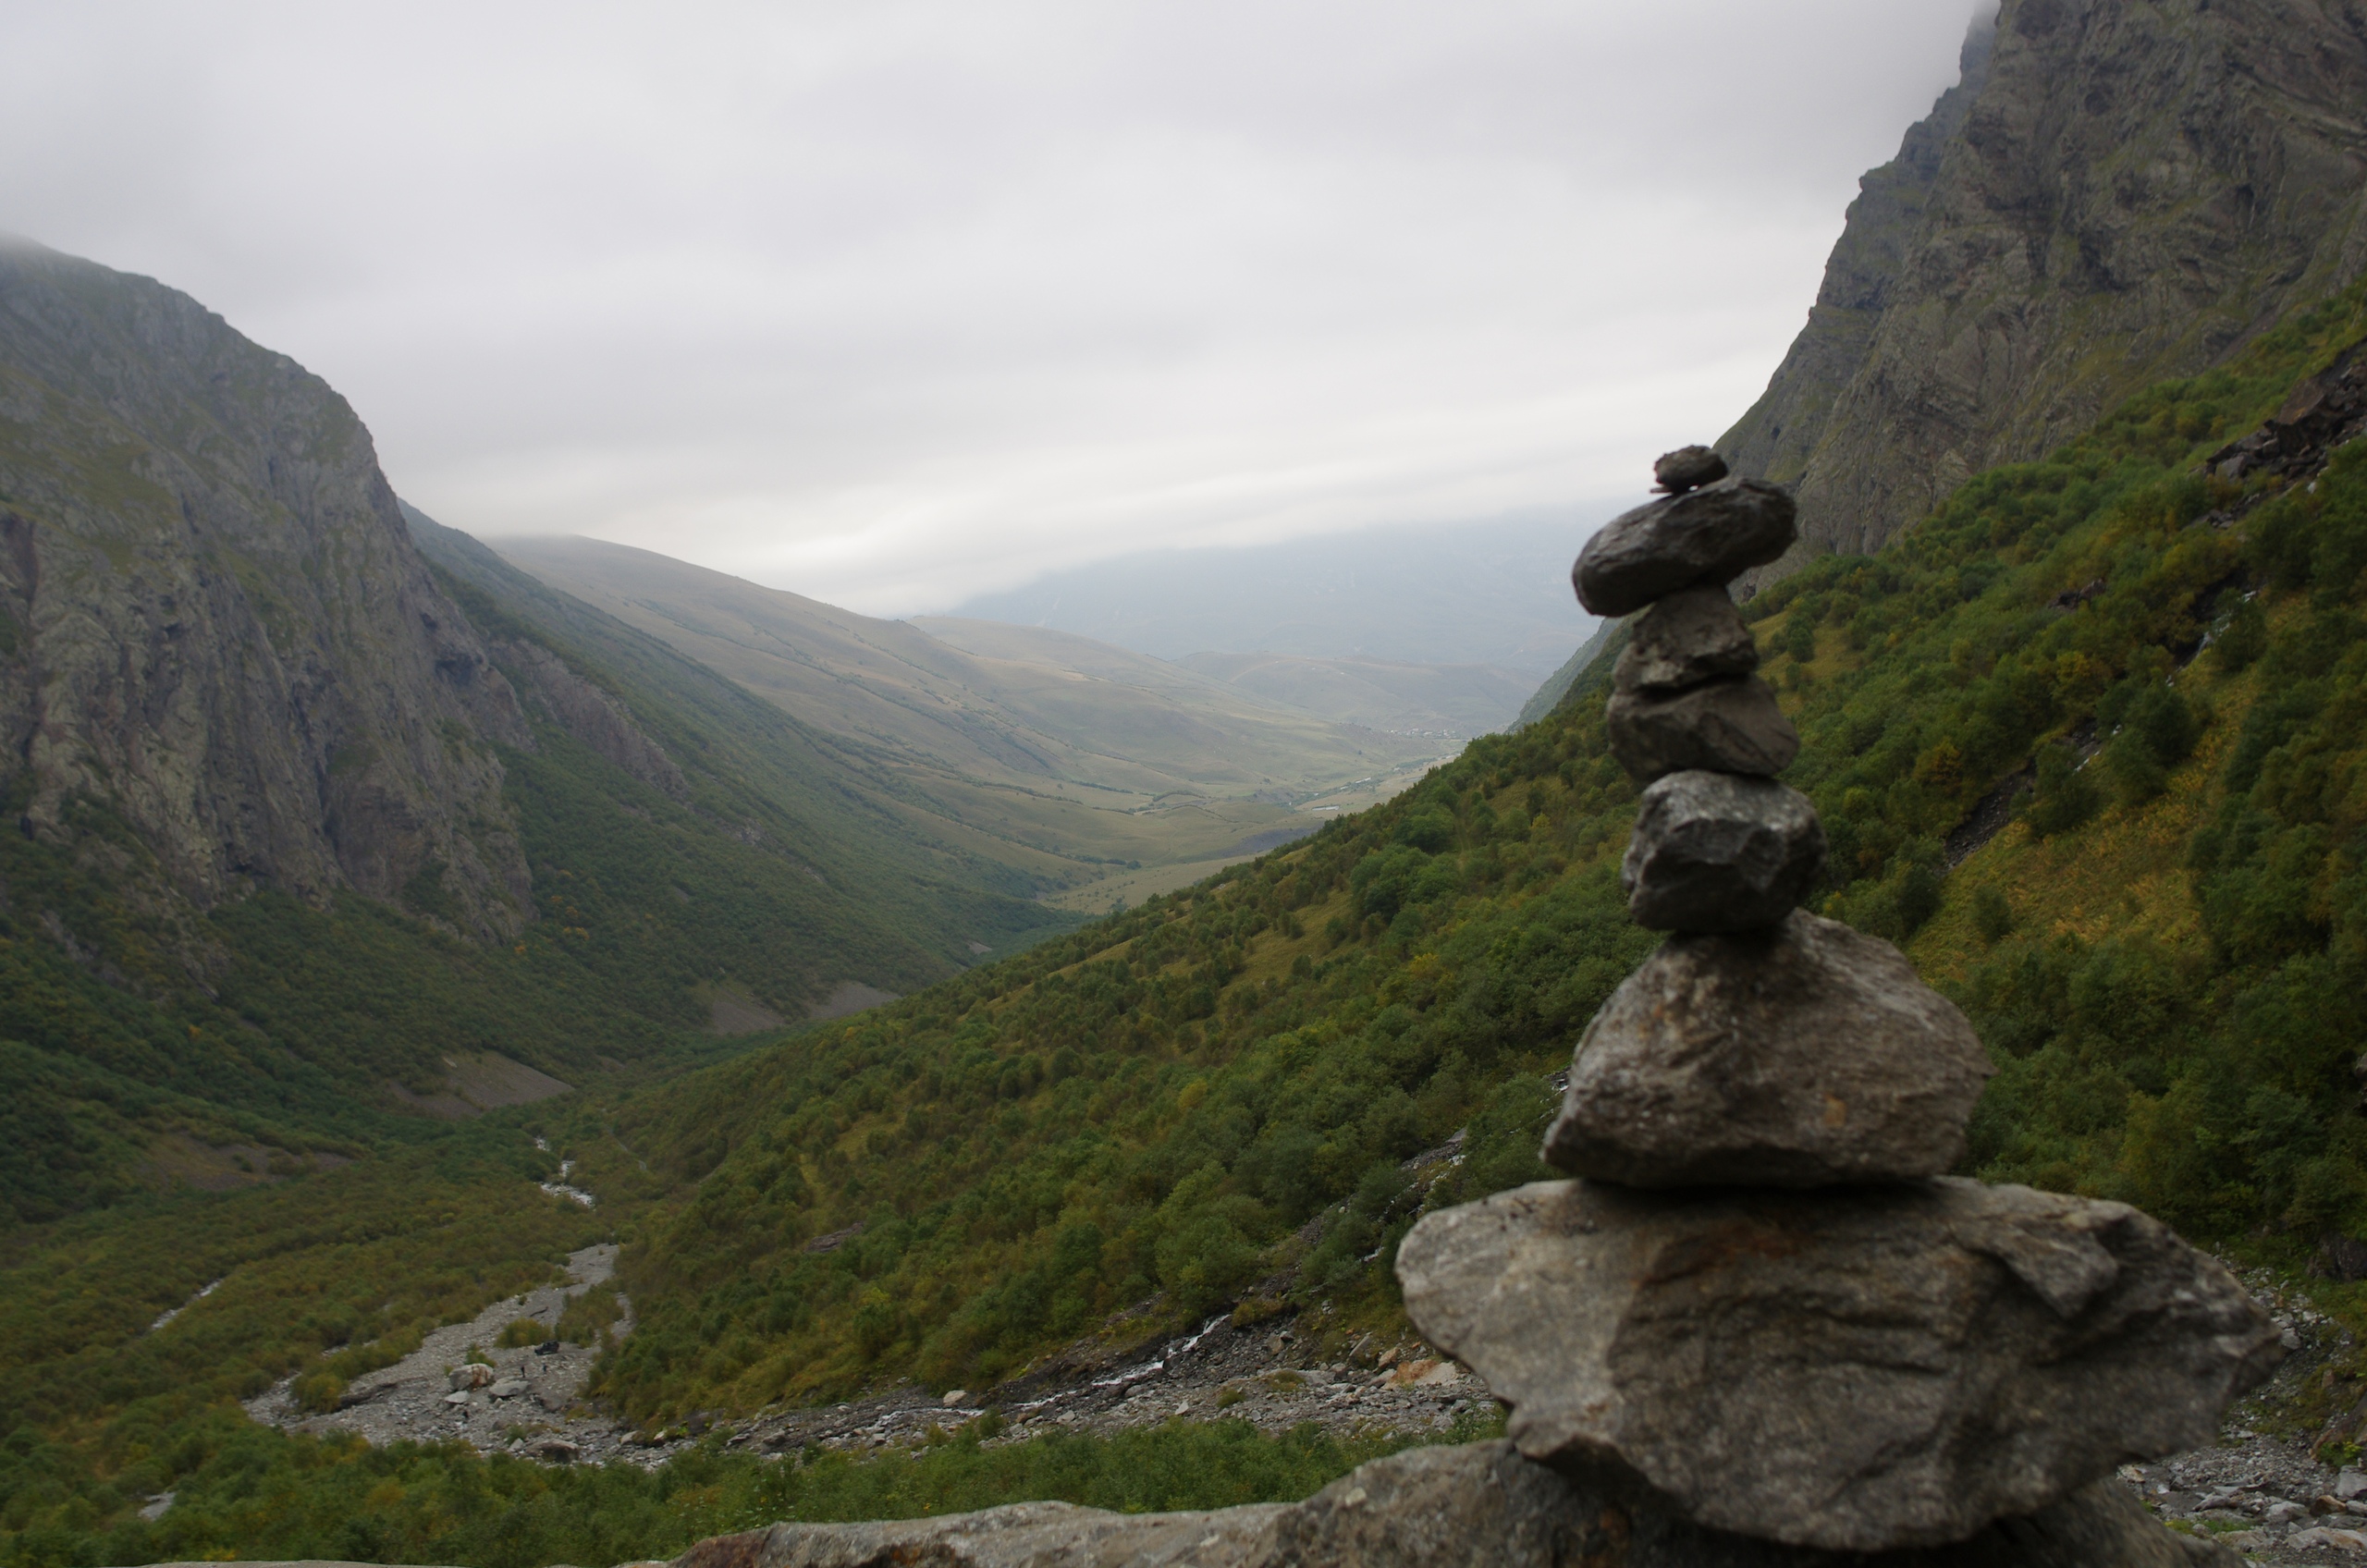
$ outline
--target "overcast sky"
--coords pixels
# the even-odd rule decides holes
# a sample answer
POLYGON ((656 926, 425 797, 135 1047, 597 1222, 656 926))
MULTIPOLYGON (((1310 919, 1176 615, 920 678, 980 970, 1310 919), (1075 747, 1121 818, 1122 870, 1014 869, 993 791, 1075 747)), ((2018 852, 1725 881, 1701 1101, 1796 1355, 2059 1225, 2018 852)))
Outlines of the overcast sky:
POLYGON ((1972 0, 1437 0, 667 4, 122 4, 9 0, 0 22, 0 228, 173 284, 330 380, 359 408, 396 488, 429 513, 475 533, 577 532, 653 548, 879 614, 932 609, 1052 567, 1159 545, 1254 541, 1633 495, 1661 449, 1718 434, 1753 400, 1801 323, 1856 182, 1952 80, 1972 0))

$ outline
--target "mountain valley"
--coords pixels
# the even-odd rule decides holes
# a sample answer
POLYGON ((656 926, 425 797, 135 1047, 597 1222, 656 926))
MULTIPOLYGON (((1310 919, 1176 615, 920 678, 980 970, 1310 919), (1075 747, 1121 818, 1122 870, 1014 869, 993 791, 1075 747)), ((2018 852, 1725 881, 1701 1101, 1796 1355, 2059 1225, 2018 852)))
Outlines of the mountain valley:
MULTIPOLYGON (((538 1567, 639 1562, 775 1520, 896 1520, 1047 1498, 1134 1513, 1296 1500, 1382 1453, 1502 1435, 1505 1410, 1407 1318, 1393 1261, 1422 1217, 1537 1180, 1577 1035, 1661 937, 1634 921, 1621 871, 1638 802, 1603 715, 1630 623, 1425 627, 1370 655, 1343 575, 1258 583, 1221 622, 1158 603, 1155 565, 1110 563, 907 622, 865 617, 662 557, 584 539, 476 539, 398 501, 358 416, 328 386, 163 285, 32 247, 0 259, 0 778, 17 831, 0 835, 0 1568, 262 1559, 538 1567)), ((2340 6, 2011 0, 1968 42, 1963 81, 1864 184, 1800 340, 1721 450, 1798 491, 1805 544, 1736 594, 1830 852, 1805 907, 1893 944, 1971 1023, 1993 1065, 1958 1174, 2138 1206, 2237 1268, 2292 1354, 2275 1384, 2230 1413, 2223 1447, 2124 1466, 2116 1484, 2179 1532, 2274 1562, 2346 1562, 2344 1488, 2367 1451, 2367 327, 2355 110, 2367 24, 2340 6)), ((1440 599, 1564 573, 1578 528, 1528 519, 1440 599)))
POLYGON ((772 703, 870 777, 916 820, 1046 887, 1093 899, 1090 883, 1116 869, 1198 866, 1169 885, 1197 879, 1246 839, 1318 825, 1303 813, 1346 785, 1390 779, 1399 788, 1455 750, 1444 737, 1391 734, 1275 704, 1172 664, 1067 634, 976 621, 880 621, 654 555, 586 540, 504 540, 504 557, 554 587, 614 616, 772 703))

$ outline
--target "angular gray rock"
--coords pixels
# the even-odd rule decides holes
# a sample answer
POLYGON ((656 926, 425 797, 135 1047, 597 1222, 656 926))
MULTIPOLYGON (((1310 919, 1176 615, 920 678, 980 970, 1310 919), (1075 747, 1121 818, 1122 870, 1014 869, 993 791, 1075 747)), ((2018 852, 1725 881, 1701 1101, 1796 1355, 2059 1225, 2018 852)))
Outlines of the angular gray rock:
POLYGON ((1627 615, 1677 590, 1699 583, 1723 584, 1751 567, 1777 559, 1796 538, 1796 512, 1791 496, 1779 487, 1756 480, 1734 478, 1650 503, 1620 515, 1588 541, 1573 568, 1573 582, 1583 606, 1600 616, 1627 615))
POLYGON ((1365 1464, 1297 1505, 1255 1504, 1205 1513, 1122 1514, 1055 1502, 1024 1503, 949 1517, 864 1524, 786 1524, 699 1542, 675 1561, 674 1568, 2238 1568, 2244 1559, 2222 1546, 2171 1534, 2114 1484, 2098 1484, 2030 1517, 2003 1522, 1956 1546, 1846 1557, 1707 1530, 1678 1516, 1628 1476, 1585 1464, 1554 1469, 1525 1460, 1508 1441, 1414 1450, 1365 1464))
POLYGON ((1779 925, 1755 933, 1672 937, 1615 990, 1576 1047, 1562 1111, 1545 1139, 1544 1159, 1568 1172, 1642 1188, 1732 1184, 1797 1187, 1919 1178, 1945 1172, 1963 1156, 1965 1125, 1993 1067, 1970 1024, 1955 1006, 1924 984, 1895 947, 1797 909, 1779 925))
POLYGON ((1617 691, 1606 704, 1605 717, 1613 753, 1631 778, 1644 783, 1679 771, 1706 770, 1771 778, 1796 759, 1801 742, 1796 729, 1782 712, 1772 687, 1755 675, 1717 680, 1672 694, 1617 691))
POLYGON ((1621 872, 1632 917, 1648 928, 1696 932, 1739 931, 1772 925, 1784 919, 1812 885, 1824 865, 1827 840, 1809 798, 1775 781, 1703 771, 1669 774, 1645 788, 1621 872))
POLYGON ((1678 591, 1654 603, 1630 626, 1628 642, 1614 666, 1613 687, 1620 692, 1674 692, 1720 678, 1749 675, 1757 668, 1760 658, 1749 630, 1726 590, 1720 586, 1699 586, 1678 591))
POLYGON ((1680 494, 1715 482, 1727 476, 1729 470, 1723 457, 1707 446, 1692 445, 1662 455, 1654 463, 1655 488, 1667 494, 1680 494))
POLYGON ((1624 1464, 1703 1526, 1842 1552, 1943 1545, 2053 1505, 2124 1463, 2214 1441, 2221 1407, 2266 1376, 2281 1354, 2275 1328, 2226 1269, 2130 1207, 1946 1178, 1887 1188, 1666 1194, 1584 1182, 1538 1183, 1424 1218, 1402 1243, 1396 1266, 1412 1321, 1514 1406, 1507 1435, 1530 1458, 1624 1464))

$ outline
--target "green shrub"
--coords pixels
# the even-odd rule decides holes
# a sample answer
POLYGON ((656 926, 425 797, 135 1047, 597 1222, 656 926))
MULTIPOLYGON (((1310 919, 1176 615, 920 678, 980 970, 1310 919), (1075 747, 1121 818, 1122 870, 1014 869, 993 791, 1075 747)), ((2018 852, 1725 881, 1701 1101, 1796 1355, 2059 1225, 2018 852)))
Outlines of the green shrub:
POLYGON ((2066 746, 2051 745, 2041 749, 2037 764, 2037 787, 2034 800, 2023 815, 2032 833, 2042 839, 2070 832, 2092 818, 2103 805, 2102 792, 2081 766, 2078 754, 2066 746))
POLYGON ((538 1320, 531 1317, 521 1317, 505 1326, 497 1341, 497 1349, 517 1349, 535 1346, 553 1337, 548 1328, 538 1320))

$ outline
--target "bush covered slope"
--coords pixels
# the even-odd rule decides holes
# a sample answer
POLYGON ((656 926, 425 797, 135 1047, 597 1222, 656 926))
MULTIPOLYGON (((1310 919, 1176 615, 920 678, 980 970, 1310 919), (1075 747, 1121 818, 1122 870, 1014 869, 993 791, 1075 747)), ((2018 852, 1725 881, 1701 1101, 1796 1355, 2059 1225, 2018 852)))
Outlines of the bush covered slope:
MULTIPOLYGON (((396 1552, 508 1568, 545 1550, 624 1555, 769 1507, 910 1506, 1083 1488, 1126 1459, 1089 1454, 840 1481, 699 1460, 652 1482, 567 1481, 453 1451, 373 1455, 253 1430, 226 1402, 294 1371, 334 1379, 390 1360, 426 1325, 516 1289, 601 1227, 619 1227, 640 1327, 603 1365, 604 1389, 637 1421, 820 1398, 904 1378, 979 1389, 1097 1339, 1114 1345, 1231 1305, 1246 1317, 1294 1308, 1316 1338, 1394 1322, 1390 1249, 1418 1211, 1541 1175, 1533 1153, 1576 1032, 1653 940, 1626 921, 1615 875, 1635 794, 1606 753, 1598 668, 1540 722, 1484 742, 1402 798, 1220 877, 865 1013, 653 1086, 608 1085, 264 1190, 129 1206, 13 1234, 0 1262, 0 1562, 64 1564, 268 1541, 282 1551, 396 1552), (563 1154, 604 1200, 595 1216, 544 1197, 530 1181, 563 1154), (133 1518, 146 1492, 185 1485, 198 1508, 159 1529, 133 1518), (153 1317, 224 1274, 232 1280, 160 1332, 153 1317)), ((1816 797, 1835 845, 1827 911, 1893 937, 1967 1009, 2002 1068, 1979 1109, 1972 1164, 1982 1174, 2135 1199, 2205 1239, 2297 1263, 2330 1231, 2367 1231, 2367 1164, 2351 1063, 2361 1036, 2361 704, 2367 704, 2367 443, 2288 483, 2207 479, 2201 459, 2367 331, 2367 289, 2270 334, 2228 370, 2147 393, 2046 462, 1989 472, 1881 555, 1821 560, 1748 606, 1807 746, 1791 777, 1816 797)), ((526 1043, 605 1028, 589 953, 695 953, 695 927, 658 937, 589 807, 557 814, 591 837, 558 884, 570 913, 516 951, 446 949, 402 915, 370 914, 343 950, 264 900, 240 918, 289 922, 244 978, 251 1015, 166 1013, 65 959, 22 972, 57 988, 47 1008, 131 1053, 236 1028, 204 1071, 250 1073, 297 1107, 328 1071, 255 1041, 337 1036, 325 1020, 375 1011, 336 987, 384 946, 423 943, 454 998, 526 1043)), ((674 797, 554 741, 542 754, 652 818, 674 797)), ((190 1096, 124 1074, 81 1092, 190 1096)), ((1259 1474, 1311 1474, 1288 1454, 1258 1458, 1259 1474)), ((6 962, 51 951, 12 932, 6 962)))
MULTIPOLYGON (((1576 1032, 1650 942, 1626 921, 1614 877, 1633 794, 1602 743, 1599 671, 1543 722, 1484 742, 1404 796, 1294 848, 884 1011, 707 1072, 623 1109, 618 1126, 695 1193, 626 1255, 643 1326, 607 1368, 607 1386, 640 1417, 810 1398, 898 1377, 973 1387, 1012 1374, 1126 1308, 1135 1328, 1218 1309, 1286 1268, 1301 1303, 1349 1317, 1388 1312, 1390 1245, 1418 1210, 1539 1174, 1532 1150, 1576 1032), (1460 1164, 1424 1186, 1405 1162, 1461 1132, 1460 1164)), ((2261 341, 2236 367, 2145 394, 2046 462, 1992 472, 1879 557, 1826 558, 1748 606, 1808 744, 1791 777, 1819 801, 1835 845, 1829 912, 1899 940, 1963 1002, 2004 1067, 1979 1116, 1981 1173, 2132 1198, 2208 1237, 2267 1235, 2307 1246, 2325 1227, 2367 1220, 2355 1084, 2354 777, 2367 659, 2356 600, 2367 542, 2367 449, 2345 450, 2310 491, 2275 496, 2231 529, 2198 521, 2245 501, 2241 486, 2201 477, 2199 456, 2275 409, 2290 384, 2367 330, 2358 290, 2261 341), (2017 817, 1952 871, 1945 844, 1985 804, 2017 817), (2030 771, 2037 792, 2016 805, 1993 792, 2030 771)))

